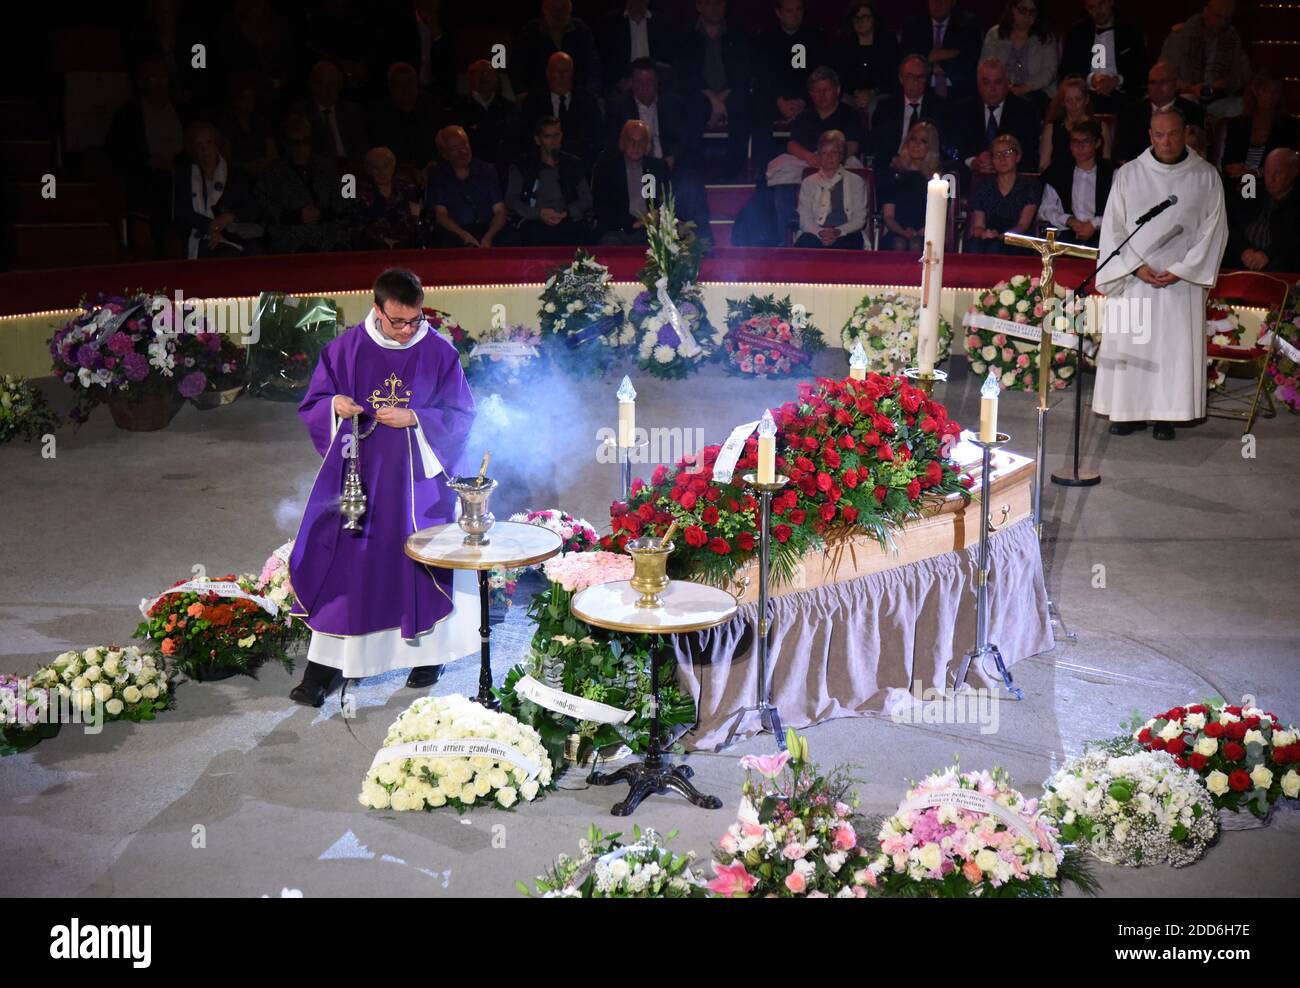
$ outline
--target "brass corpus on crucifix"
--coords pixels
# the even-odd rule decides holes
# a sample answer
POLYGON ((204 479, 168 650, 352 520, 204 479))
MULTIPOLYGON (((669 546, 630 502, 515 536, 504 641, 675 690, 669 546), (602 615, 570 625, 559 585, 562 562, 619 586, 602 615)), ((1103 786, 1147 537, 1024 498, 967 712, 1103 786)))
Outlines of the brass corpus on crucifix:
MULTIPOLYGON (((1015 233, 1005 233, 1002 239, 1009 245, 1026 247, 1039 253, 1042 263, 1040 286, 1046 322, 1041 335, 1038 373, 1039 377, 1039 408, 1047 410, 1053 356, 1052 351, 1052 329, 1054 325, 1055 286, 1054 281, 1054 260, 1061 255, 1096 260, 1100 252, 1095 248, 1059 242, 1055 239, 1059 231, 1053 227, 1047 227, 1045 238, 1037 238, 1015 233)), ((1076 369, 1076 375, 1082 373, 1082 367, 1076 369)))

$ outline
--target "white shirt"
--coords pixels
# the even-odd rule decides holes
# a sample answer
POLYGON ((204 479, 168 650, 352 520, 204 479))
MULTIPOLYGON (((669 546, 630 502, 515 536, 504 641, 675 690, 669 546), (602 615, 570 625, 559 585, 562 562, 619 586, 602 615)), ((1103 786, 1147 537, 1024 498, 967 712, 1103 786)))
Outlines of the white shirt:
POLYGON ((904 96, 903 103, 902 127, 899 145, 896 151, 901 153, 906 143, 909 127, 909 121, 912 115, 912 109, 914 105, 916 109, 916 118, 918 122, 923 118, 922 104, 922 100, 919 100, 914 103, 908 100, 904 96))
POLYGON ((624 15, 627 21, 630 32, 630 59, 635 60, 639 58, 650 56, 648 37, 648 19, 653 15, 648 11, 640 21, 635 20, 625 11, 624 15))
POLYGON ((552 92, 551 98, 553 109, 553 114, 557 119, 561 117, 562 102, 567 100, 570 107, 572 104, 572 93, 562 95, 552 92))
MULTIPOLYGON (((990 112, 992 113, 996 127, 1000 132, 1001 124, 1001 116, 1006 102, 1002 102, 995 107, 990 108, 987 104, 982 104, 982 120, 985 134, 987 131, 990 112)), ((971 167, 975 159, 974 157, 968 157, 965 161, 966 166, 971 167)))
POLYGON ((1054 227, 1065 229, 1070 218, 1096 224, 1098 220, 1096 205, 1098 167, 1094 164, 1093 168, 1086 170, 1077 166, 1073 170, 1071 197, 1072 214, 1066 214, 1061 200, 1055 189, 1049 184, 1044 185, 1040 214, 1054 227))
POLYGON ((664 157, 661 143, 657 100, 652 104, 646 105, 634 100, 636 104, 639 118, 648 127, 651 138, 651 156, 660 158, 664 157))
POLYGON ((1117 80, 1117 88, 1122 87, 1123 79, 1118 70, 1117 54, 1115 41, 1116 32, 1113 24, 1105 28, 1094 28, 1094 45, 1101 45, 1104 50, 1104 68, 1089 72, 1087 79, 1090 85, 1094 76, 1114 76, 1117 80))

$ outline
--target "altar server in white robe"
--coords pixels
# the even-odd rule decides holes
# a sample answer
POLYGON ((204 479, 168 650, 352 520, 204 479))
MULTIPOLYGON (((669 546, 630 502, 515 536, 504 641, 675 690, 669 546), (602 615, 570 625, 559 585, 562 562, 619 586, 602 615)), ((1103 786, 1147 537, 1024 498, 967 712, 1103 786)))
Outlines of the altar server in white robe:
POLYGON ((1151 422, 1155 439, 1174 439, 1174 424, 1204 418, 1206 409, 1206 353, 1204 328, 1207 291, 1215 284, 1228 237, 1223 187, 1215 169, 1186 145, 1186 122, 1176 109, 1153 113, 1150 126, 1151 147, 1116 172, 1102 225, 1099 254, 1104 260, 1134 228, 1138 216, 1173 194, 1178 202, 1147 222, 1100 274, 1097 287, 1106 296, 1093 409, 1111 419, 1110 434, 1127 435, 1151 422))

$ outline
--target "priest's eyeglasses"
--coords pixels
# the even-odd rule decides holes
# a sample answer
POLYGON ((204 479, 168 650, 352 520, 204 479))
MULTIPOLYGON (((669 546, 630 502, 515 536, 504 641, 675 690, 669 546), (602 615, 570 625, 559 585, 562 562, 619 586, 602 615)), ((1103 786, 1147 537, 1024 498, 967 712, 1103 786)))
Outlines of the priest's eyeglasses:
POLYGON ((409 327, 417 330, 425 323, 425 317, 423 314, 413 319, 401 319, 392 317, 381 309, 386 320, 392 325, 394 329, 399 330, 409 327))

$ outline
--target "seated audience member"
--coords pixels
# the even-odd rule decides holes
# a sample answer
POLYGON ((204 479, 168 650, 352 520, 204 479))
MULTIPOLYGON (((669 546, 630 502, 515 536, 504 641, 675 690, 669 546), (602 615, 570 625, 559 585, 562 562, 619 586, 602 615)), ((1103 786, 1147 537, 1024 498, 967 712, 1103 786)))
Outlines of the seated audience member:
POLYGON ((468 94, 458 98, 450 114, 467 132, 477 157, 496 166, 500 177, 504 177, 510 161, 518 128, 516 104, 500 93, 499 75, 488 60, 480 59, 470 64, 467 69, 468 94))
POLYGON ((617 152, 606 152, 599 160, 593 177, 592 190, 599 242, 604 245, 645 245, 644 215, 651 204, 649 200, 661 200, 669 185, 668 171, 663 162, 648 156, 650 137, 648 128, 640 120, 629 120, 624 123, 617 152))
POLYGON ((841 91, 838 75, 831 69, 821 65, 810 74, 808 80, 809 106, 797 116, 791 125, 785 152, 773 158, 766 168, 766 182, 773 193, 778 229, 785 229, 795 219, 796 199, 807 167, 820 168, 818 148, 822 133, 835 131, 845 135, 846 166, 860 167, 859 149, 865 141, 860 118, 855 109, 841 102, 841 91))
POLYGON ((701 141, 704 131, 726 130, 726 150, 722 168, 723 178, 734 178, 744 167, 748 153, 752 108, 750 91, 752 75, 752 50, 745 32, 728 27, 726 17, 726 0, 696 0, 697 21, 682 43, 681 56, 675 60, 675 73, 689 113, 697 105, 691 102, 697 92, 705 98, 707 104, 700 104, 700 119, 687 118, 691 141, 701 141))
POLYGON ((312 127, 316 154, 348 162, 359 162, 370 145, 362 112, 356 104, 339 100, 343 87, 342 73, 334 63, 321 60, 312 67, 308 82, 309 98, 296 104, 290 111, 306 118, 312 127))
POLYGON ((794 244, 799 247, 850 249, 864 249, 865 243, 862 232, 867 220, 867 192, 864 179, 844 168, 846 141, 844 133, 832 130, 822 135, 818 143, 819 170, 802 181, 799 194, 798 215, 800 234, 794 244))
POLYGON ((377 146, 386 147, 395 155, 400 166, 423 170, 435 156, 434 136, 445 123, 446 113, 434 104, 432 97, 420 91, 417 69, 408 63, 396 62, 387 70, 387 98, 371 108, 371 136, 377 146))
POLYGON ((995 170, 992 177, 973 182, 969 197, 971 225, 965 250, 972 253, 1024 253, 1024 249, 1005 245, 1001 237, 1008 232, 1027 234, 1032 230, 1041 194, 1038 180, 1017 174, 1022 152, 1020 143, 1014 135, 1000 134, 993 140, 991 152, 995 170))
POLYGON ((416 68, 421 90, 433 98, 437 105, 444 105, 456 90, 456 42, 452 34, 444 29, 441 14, 442 0, 397 0, 389 16, 382 18, 372 37, 371 78, 377 80, 383 79, 392 62, 405 62, 416 68))
POLYGON ((630 67, 630 83, 628 91, 608 100, 605 105, 605 124, 610 136, 605 142, 606 149, 615 147, 620 139, 624 123, 628 120, 640 120, 646 124, 651 136, 650 156, 663 160, 670 170, 674 169, 684 150, 683 114, 681 105, 673 98, 661 94, 658 68, 650 58, 636 60, 630 67))
POLYGON ((925 57, 931 70, 930 87, 936 95, 959 102, 974 98, 976 70, 982 41, 982 31, 974 16, 963 10, 955 10, 955 0, 927 0, 925 13, 917 13, 902 31, 901 49, 904 54, 917 54, 925 57))
POLYGON ((778 149, 773 124, 778 122, 784 130, 806 107, 808 77, 811 69, 826 62, 822 34, 806 20, 804 0, 773 0, 774 19, 754 40, 753 115, 753 160, 756 169, 763 168, 778 149), (795 57, 796 46, 801 46, 802 60, 795 57))
POLYGON ((517 228, 519 242, 526 246, 584 244, 590 241, 591 193, 581 160, 561 150, 562 133, 559 121, 552 116, 538 119, 534 151, 511 165, 506 196, 507 209, 517 228))
POLYGON ((621 8, 613 11, 600 21, 596 31, 603 91, 610 94, 622 91, 629 83, 633 63, 640 59, 649 59, 656 62, 672 63, 676 55, 675 34, 667 15, 656 16, 649 8, 649 0, 625 0, 621 8))
POLYGON ((1300 194, 1297 190, 1297 175, 1300 171, 1300 155, 1293 149, 1279 148, 1270 152, 1264 160, 1262 188, 1252 197, 1246 197, 1244 184, 1239 181, 1226 183, 1225 194, 1229 217, 1229 241, 1222 264, 1224 268, 1243 268, 1256 271, 1300 272, 1300 194))
POLYGON ((1243 95, 1243 115, 1227 120, 1222 159, 1223 174, 1231 178, 1238 178, 1248 172, 1258 174, 1268 153, 1277 148, 1295 148, 1300 141, 1300 129, 1295 118, 1289 114, 1285 102, 1282 79, 1272 70, 1264 70, 1255 74, 1243 95))
POLYGON ((1037 163, 1040 119, 1030 104, 1009 92, 1010 80, 1002 63, 996 59, 987 59, 980 62, 977 73, 978 97, 952 112, 957 132, 957 146, 962 163, 974 174, 992 174, 996 171, 992 153, 992 142, 999 134, 1008 134, 1016 138, 1018 147, 1028 150, 1029 161, 1037 163))
POLYGON ((893 34, 877 16, 874 0, 857 0, 850 5, 848 29, 840 43, 834 48, 832 62, 838 72, 845 95, 858 113, 870 115, 881 97, 897 88, 897 76, 901 55, 898 44, 893 34))
POLYGON ((1239 115, 1242 105, 1240 94, 1249 80, 1250 70, 1243 39, 1231 23, 1235 9, 1235 0, 1208 0, 1201 12, 1193 15, 1171 32, 1161 49, 1160 60, 1170 65, 1178 82, 1178 90, 1184 98, 1200 104, 1207 118, 1225 118, 1239 115))
POLYGON ((277 156, 274 129, 269 119, 260 111, 258 91, 254 82, 247 78, 237 78, 231 85, 230 96, 226 106, 216 117, 215 125, 217 130, 229 144, 229 164, 251 180, 277 156))
POLYGON ((1060 67, 1061 77, 1076 76, 1083 78, 1093 100, 1097 112, 1114 113, 1125 104, 1139 97, 1142 85, 1150 66, 1150 60, 1140 27, 1130 22, 1117 20, 1115 13, 1115 0, 1085 0, 1087 15, 1074 23, 1065 37, 1060 67))
POLYGON ((248 181, 220 152, 220 139, 214 128, 205 122, 196 122, 187 129, 185 136, 185 155, 178 159, 173 178, 173 217, 179 232, 186 240, 186 257, 237 256, 261 252, 260 238, 263 231, 256 221, 256 208, 248 181))
POLYGON ((148 224, 157 258, 165 256, 168 232, 171 224, 174 162, 184 148, 184 131, 181 117, 170 96, 170 79, 165 62, 156 56, 142 61, 136 69, 136 90, 132 99, 116 111, 107 138, 107 148, 114 168, 123 184, 128 211, 144 217, 148 224))
POLYGON ((393 151, 386 147, 376 147, 367 152, 364 163, 366 175, 358 185, 358 198, 361 210, 358 244, 363 249, 408 249, 417 246, 418 221, 422 208, 422 192, 410 178, 397 174, 398 160, 393 151))
POLYGON ((1186 124, 1186 146, 1208 162, 1210 154, 1208 136, 1203 126, 1196 124, 1186 124))
MULTIPOLYGON (((1069 167, 1073 161, 1069 140, 1069 129, 1081 120, 1092 117, 1090 93, 1082 77, 1071 76, 1062 79, 1048 109, 1046 120, 1041 131, 1038 170, 1043 173, 1050 167, 1069 167)), ((1110 160, 1112 143, 1110 130, 1102 125, 1102 158, 1110 160)))
POLYGON ((1150 146, 1149 130, 1153 111, 1173 107, 1181 113, 1188 124, 1204 124, 1204 113, 1199 105, 1177 95, 1177 81, 1170 66, 1163 62, 1157 62, 1149 69, 1146 95, 1124 108, 1119 115, 1113 158, 1118 162, 1126 162, 1134 159, 1150 146))
POLYGON ((1043 173, 1040 216, 1060 231, 1059 239, 1088 246, 1097 246, 1104 211, 1115 169, 1111 163, 1100 158, 1102 142, 1102 128, 1094 118, 1086 117, 1070 126, 1068 133, 1072 161, 1069 166, 1054 164, 1043 173))
MULTIPOLYGON (((572 63, 574 83, 579 89, 594 95, 600 88, 600 64, 594 33, 585 21, 573 16, 573 0, 541 0, 541 16, 525 24, 514 47, 518 52, 518 66, 513 62, 510 70, 516 90, 529 93, 535 89, 544 89, 548 80, 550 61, 557 53, 565 53, 572 63)), ((567 127, 567 122, 561 117, 562 124, 567 127)))
POLYGON ((945 126, 948 107, 944 100, 927 90, 928 64, 921 55, 908 55, 901 60, 898 73, 899 93, 881 97, 872 118, 871 133, 873 167, 884 170, 904 151, 904 143, 913 126, 923 120, 929 120, 939 127, 945 126))
POLYGON ((260 211, 267 224, 267 244, 270 252, 285 253, 343 250, 350 247, 355 216, 354 202, 342 198, 341 180, 332 157, 314 155, 311 125, 303 116, 289 115, 281 124, 282 155, 261 172, 254 192, 260 211))
POLYGON ((1058 64, 1057 42, 1048 24, 1044 5, 1047 0, 1009 0, 999 23, 990 29, 984 38, 980 59, 996 58, 1005 66, 1010 82, 1011 94, 1027 100, 1041 116, 1055 90, 1058 64))
POLYGON ((442 247, 491 247, 506 224, 507 215, 496 170, 493 166, 474 157, 469 139, 464 129, 458 126, 449 126, 440 131, 436 138, 436 146, 442 161, 428 172, 422 214, 428 223, 431 218, 434 245, 442 247))
POLYGON ((560 120, 564 135, 564 150, 580 158, 589 170, 599 152, 602 134, 602 120, 600 103, 591 92, 575 87, 574 60, 568 53, 556 52, 546 63, 544 85, 531 91, 522 103, 515 151, 519 154, 527 153, 533 146, 532 139, 538 120, 543 117, 553 117, 560 120))
POLYGON ((951 170, 953 163, 942 159, 939 130, 930 121, 921 121, 914 125, 904 144, 904 150, 891 167, 876 172, 878 179, 877 198, 881 204, 883 223, 886 229, 881 246, 885 250, 922 250, 929 181, 934 174, 944 174, 951 170))

